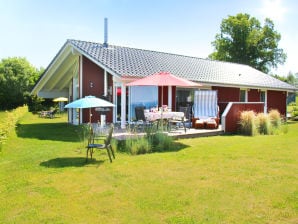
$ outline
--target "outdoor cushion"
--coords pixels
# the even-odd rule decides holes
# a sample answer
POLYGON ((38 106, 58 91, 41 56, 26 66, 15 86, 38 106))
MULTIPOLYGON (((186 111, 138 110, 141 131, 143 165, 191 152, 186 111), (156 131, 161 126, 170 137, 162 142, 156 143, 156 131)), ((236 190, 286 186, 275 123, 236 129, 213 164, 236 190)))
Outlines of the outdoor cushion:
POLYGON ((217 124, 215 120, 213 119, 208 119, 206 122, 206 128, 211 129, 217 128, 217 124))
POLYGON ((195 123, 195 128, 204 128, 205 126, 205 121, 203 120, 196 120, 195 123))

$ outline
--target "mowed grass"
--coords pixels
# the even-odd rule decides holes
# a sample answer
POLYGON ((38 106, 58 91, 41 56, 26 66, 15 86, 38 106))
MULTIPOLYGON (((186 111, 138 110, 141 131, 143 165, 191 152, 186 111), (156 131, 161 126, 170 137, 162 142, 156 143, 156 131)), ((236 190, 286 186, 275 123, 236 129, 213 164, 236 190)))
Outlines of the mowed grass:
POLYGON ((53 119, 44 119, 30 113, 26 113, 0 153, 0 223, 144 223, 298 223, 298 152, 298 122, 287 125, 288 133, 279 135, 250 137, 238 136, 223 136, 198 138, 179 140, 180 150, 135 156, 117 152, 115 161, 111 164, 105 152, 101 151, 95 153, 95 161, 85 164, 85 150, 76 131, 76 127, 66 124, 65 116, 53 119))

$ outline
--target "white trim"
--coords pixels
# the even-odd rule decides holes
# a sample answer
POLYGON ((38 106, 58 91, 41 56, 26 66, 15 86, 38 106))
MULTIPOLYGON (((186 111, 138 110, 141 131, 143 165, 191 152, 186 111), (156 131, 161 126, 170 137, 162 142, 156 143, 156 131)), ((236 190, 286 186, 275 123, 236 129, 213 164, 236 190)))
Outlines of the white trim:
POLYGON ((233 104, 233 102, 229 102, 224 111, 221 117, 221 121, 222 129, 225 133, 226 127, 226 118, 227 114, 230 110, 233 104))
POLYGON ((122 84, 121 82, 121 128, 124 129, 126 128, 126 87, 123 82, 122 84))
POLYGON ((263 102, 264 104, 264 113, 266 114, 268 112, 267 109, 267 94, 268 94, 267 90, 260 90, 260 97, 261 98, 261 94, 263 91, 265 94, 265 100, 264 98, 265 101, 264 102, 262 101, 261 100, 260 98, 260 101, 261 102, 263 102))
POLYGON ((168 86, 168 108, 171 108, 172 110, 172 86, 168 86))
MULTIPOLYGON (((83 85, 82 87, 83 79, 83 58, 82 54, 79 58, 80 62, 80 66, 79 79, 78 86, 79 84, 79 98, 82 98, 83 94, 83 85)), ((82 114, 83 110, 82 109, 78 110, 80 111, 79 118, 79 123, 82 124, 83 122, 83 112, 82 114)))
POLYGON ((68 47, 71 47, 69 43, 65 43, 65 44, 62 48, 50 63, 41 77, 35 85, 31 92, 31 94, 37 94, 43 87, 51 77, 52 75, 63 62, 71 53, 71 48, 68 47))
MULTIPOLYGON (((196 80, 193 82, 197 82, 203 85, 203 86, 218 87, 223 87, 245 89, 266 89, 276 91, 284 91, 295 92, 295 90, 294 89, 278 88, 259 86, 249 86, 234 84, 226 84, 214 82, 214 83, 199 81, 200 80, 196 80)), ((202 88, 201 86, 200 88, 202 88)))
POLYGON ((108 94, 108 77, 107 72, 108 71, 104 70, 104 96, 107 96, 108 94))
POLYGON ((81 54, 87 58, 91 61, 105 70, 112 75, 119 77, 120 77, 122 76, 118 74, 108 67, 98 61, 91 57, 83 51, 75 46, 71 43, 69 44, 74 48, 81 54))

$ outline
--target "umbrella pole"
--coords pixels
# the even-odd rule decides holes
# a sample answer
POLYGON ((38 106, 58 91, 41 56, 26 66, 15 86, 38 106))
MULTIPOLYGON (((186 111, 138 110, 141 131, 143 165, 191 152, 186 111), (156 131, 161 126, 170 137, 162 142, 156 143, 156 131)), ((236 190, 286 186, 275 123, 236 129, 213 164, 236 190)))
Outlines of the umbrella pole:
POLYGON ((89 122, 91 126, 91 116, 92 116, 91 112, 91 108, 89 108, 89 122))

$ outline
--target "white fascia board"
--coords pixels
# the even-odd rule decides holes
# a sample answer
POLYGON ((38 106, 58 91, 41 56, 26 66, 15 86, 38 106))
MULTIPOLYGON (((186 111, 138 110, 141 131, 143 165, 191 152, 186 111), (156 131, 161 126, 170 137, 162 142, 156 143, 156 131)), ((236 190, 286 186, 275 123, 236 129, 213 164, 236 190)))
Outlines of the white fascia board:
POLYGON ((65 44, 60 50, 51 62, 44 72, 41 77, 36 84, 31 92, 31 94, 37 94, 42 88, 56 70, 70 53, 72 52, 70 46, 73 46, 67 42, 65 44))
POLYGON ((222 87, 238 88, 241 89, 256 89, 269 90, 280 91, 295 92, 295 90, 283 88, 276 88, 260 86, 241 85, 232 84, 228 84, 207 82, 201 82, 199 81, 197 82, 203 85, 217 86, 222 87))

